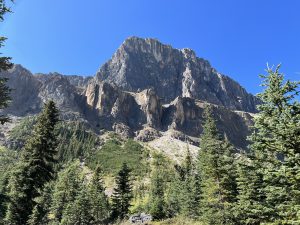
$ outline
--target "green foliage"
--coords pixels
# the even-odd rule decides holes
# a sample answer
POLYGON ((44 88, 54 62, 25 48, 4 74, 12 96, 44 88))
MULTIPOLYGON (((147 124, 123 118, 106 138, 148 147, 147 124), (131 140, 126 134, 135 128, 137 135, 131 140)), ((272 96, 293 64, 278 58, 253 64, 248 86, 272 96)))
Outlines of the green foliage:
POLYGON ((28 223, 30 225, 41 225, 48 224, 50 220, 49 221, 48 215, 50 212, 50 208, 52 197, 53 182, 48 182, 42 190, 40 190, 39 196, 34 199, 35 205, 29 218, 28 223))
MULTIPOLYGON (((59 163, 64 163, 75 159, 89 157, 89 155, 93 155, 98 144, 98 139, 96 135, 90 130, 87 127, 84 123, 75 121, 60 121, 57 125, 57 138, 58 142, 57 151, 57 159, 59 163)), ((33 128, 37 121, 37 116, 31 116, 25 118, 15 127, 10 131, 10 140, 19 143, 15 148, 18 149, 23 146, 25 142, 32 135, 33 128)))
POLYGON ((69 206, 71 204, 75 201, 77 196, 83 188, 84 177, 82 169, 79 161, 74 161, 76 162, 70 163, 63 171, 59 172, 57 181, 54 186, 54 189, 52 198, 51 209, 51 217, 56 223, 60 223, 62 219, 65 212, 69 206))
POLYGON ((9 184, 8 188, 10 189, 8 194, 9 198, 9 203, 7 209, 5 221, 6 224, 22 225, 27 224, 27 221, 31 213, 31 211, 34 206, 33 199, 34 197, 32 192, 33 188, 33 184, 32 180, 28 176, 29 168, 27 163, 19 163, 12 173, 10 177, 9 184))
POLYGON ((91 207, 91 203, 89 198, 88 191, 85 189, 81 189, 78 194, 75 198, 74 202, 70 202, 67 206, 64 212, 60 225, 71 225, 75 224, 82 225, 88 225, 92 224, 93 218, 90 212, 91 207))
POLYGON ((266 219, 263 213, 262 214, 265 200, 265 196, 262 189, 263 185, 263 178, 261 173, 258 173, 258 166, 253 159, 254 158, 249 155, 242 154, 238 160, 238 164, 237 169, 238 173, 237 182, 237 188, 239 193, 237 197, 238 199, 237 203, 235 207, 235 215, 240 224, 245 224, 254 225, 259 224, 266 219))
POLYGON ((154 170, 152 173, 151 178, 151 182, 150 197, 149 206, 150 210, 149 211, 155 220, 160 220, 164 218, 166 214, 165 209, 166 208, 165 201, 165 194, 166 184, 164 177, 164 173, 163 169, 158 162, 154 162, 154 170))
MULTIPOLYGON (((6 84, 8 79, 6 78, 0 78, 0 109, 3 109, 7 107, 11 99, 10 96, 11 89, 6 84)), ((9 57, 1 56, 0 59, 0 72, 5 71, 6 71, 12 67, 12 63, 10 62, 11 58, 9 57)), ((7 5, 7 1, 3 0, 0 0, 0 21, 1 23, 4 19, 4 15, 9 12, 11 12, 9 7, 7 5)), ((0 115, 0 123, 3 124, 9 121, 9 118, 5 115, 0 115)), ((0 39, 0 48, 4 46, 4 41, 5 43, 6 38, 1 36, 0 39)))
POLYGON ((58 160, 63 163, 66 162, 71 161, 75 159, 81 158, 82 159, 94 154, 96 147, 98 144, 98 139, 96 135, 86 127, 86 125, 80 122, 74 122, 70 121, 68 122, 64 121, 59 124, 58 129, 58 134, 59 132, 58 138, 59 142, 58 147, 58 160))
POLYGON ((233 149, 218 132, 215 121, 212 115, 211 109, 207 107, 204 112, 204 116, 205 122, 203 126, 203 132, 200 138, 200 149, 198 159, 199 163, 198 168, 199 174, 201 178, 201 217, 204 222, 208 224, 234 224, 233 207, 235 203, 237 193, 235 186, 235 181, 236 175, 235 165, 233 161, 233 149))
POLYGON ((122 167, 118 174, 116 178, 116 186, 114 189, 112 197, 112 219, 123 219, 127 217, 129 212, 129 209, 131 205, 131 200, 133 199, 132 188, 131 180, 130 176, 131 170, 127 165, 126 163, 123 163, 122 167))
POLYGON ((10 176, 9 187, 9 193, 8 195, 10 199, 6 217, 6 221, 10 224, 26 224, 28 219, 35 205, 34 199, 40 195, 39 191, 44 188, 45 183, 50 181, 53 177, 54 173, 54 167, 57 143, 56 138, 55 127, 58 121, 58 111, 53 101, 49 101, 45 106, 43 110, 39 116, 35 125, 33 135, 26 143, 21 160, 15 172, 10 176))
POLYGON ((142 176, 146 174, 148 169, 147 160, 149 153, 143 146, 136 142, 130 139, 125 142, 125 145, 120 141, 116 139, 112 139, 107 141, 104 145, 86 160, 87 165, 91 168, 95 168, 97 165, 101 165, 105 174, 109 174, 114 175, 118 173, 124 163, 126 163, 132 170, 133 175, 138 176, 142 176))
MULTIPOLYGON (((255 209, 259 217, 257 221, 278 224, 296 224, 300 222, 299 214, 300 208, 300 134, 299 126, 300 122, 300 104, 296 99, 299 93, 298 87, 299 82, 284 81, 284 76, 279 71, 280 65, 274 70, 268 68, 267 75, 262 76, 265 89, 259 96, 263 103, 258 107, 260 111, 258 115, 254 118, 254 126, 253 133, 250 137, 253 160, 255 167, 250 173, 261 179, 261 183, 259 189, 260 193, 264 198, 259 201, 258 205, 255 209)), ((246 184, 240 184, 240 189, 247 193, 244 189, 246 184)), ((250 196, 248 201, 255 201, 256 199, 250 196)), ((256 177, 253 181, 257 181, 256 177)))
POLYGON ((50 209, 47 216, 50 218, 50 223, 59 224, 83 224, 81 225, 90 224, 96 225, 101 224, 106 224, 110 215, 110 208, 107 196, 104 194, 105 189, 103 185, 101 168, 97 167, 89 181, 87 177, 90 172, 86 170, 78 160, 71 163, 58 174, 58 178, 54 185, 54 187, 50 209))
POLYGON ((15 165, 17 161, 17 156, 18 154, 14 151, 9 150, 4 147, 1 146, 0 149, 0 224, 4 217, 8 201, 8 195, 7 197, 8 191, 8 183, 10 175, 11 172, 15 165))
POLYGON ((94 224, 102 224, 107 222, 110 216, 110 207, 107 196, 106 196, 105 192, 105 188, 103 182, 102 175, 102 170, 98 165, 95 170, 92 178, 91 181, 88 186, 88 194, 90 202, 91 208, 90 206, 89 214, 92 215, 92 220, 94 224))
POLYGON ((166 191, 166 209, 167 217, 174 217, 179 215, 191 218, 196 218, 199 216, 200 196, 200 190, 199 177, 195 170, 195 166, 190 153, 189 148, 187 148, 187 152, 184 162, 183 160, 182 166, 175 165, 175 171, 173 168, 173 176, 168 188, 166 191))
POLYGON ((23 146, 26 140, 30 137, 33 132, 34 125, 36 124, 37 120, 37 116, 28 116, 21 120, 19 124, 12 129, 9 134, 10 136, 10 140, 12 141, 21 143, 20 146, 16 146, 17 150, 21 150, 17 147, 23 146))

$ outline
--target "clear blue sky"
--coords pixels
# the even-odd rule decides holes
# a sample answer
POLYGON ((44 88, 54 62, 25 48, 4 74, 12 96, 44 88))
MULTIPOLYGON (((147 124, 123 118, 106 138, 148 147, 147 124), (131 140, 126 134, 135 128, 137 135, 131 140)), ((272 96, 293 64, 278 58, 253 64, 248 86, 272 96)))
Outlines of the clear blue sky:
POLYGON ((228 75, 239 82, 250 92, 256 93, 260 90, 258 74, 264 73, 266 63, 273 64, 282 63, 282 71, 291 79, 300 81, 300 1, 295 0, 155 0, 17 0, 13 8, 14 13, 7 16, 5 22, 0 25, 0 34, 8 37, 6 45, 2 51, 5 55, 13 57, 13 62, 21 64, 33 72, 59 72, 65 74, 93 75, 104 62, 108 60, 125 38, 129 36, 151 37, 157 38, 164 43, 170 44, 177 48, 189 47, 195 50, 198 56, 208 59, 215 68, 222 73, 228 75))

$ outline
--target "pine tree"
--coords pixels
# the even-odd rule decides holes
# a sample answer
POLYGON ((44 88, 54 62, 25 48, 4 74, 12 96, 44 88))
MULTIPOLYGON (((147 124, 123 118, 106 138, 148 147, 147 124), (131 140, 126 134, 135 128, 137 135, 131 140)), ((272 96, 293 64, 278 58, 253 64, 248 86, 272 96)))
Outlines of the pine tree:
POLYGON ((170 182, 170 186, 166 191, 166 204, 165 209, 166 217, 168 218, 172 218, 180 214, 182 208, 182 204, 184 196, 183 197, 182 189, 183 183, 181 177, 177 171, 174 171, 174 173, 170 182))
POLYGON ((6 219, 10 224, 26 224, 33 209, 35 204, 34 199, 39 196, 39 193, 43 188, 46 182, 50 181, 53 177, 54 172, 53 167, 55 161, 56 147, 56 141, 55 126, 58 121, 58 112, 53 101, 49 101, 45 106, 42 112, 39 116, 37 123, 34 128, 33 136, 27 142, 25 146, 23 157, 21 158, 20 165, 13 176, 11 176, 9 197, 10 201, 7 212, 6 219))
POLYGON ((123 219, 127 216, 129 212, 129 208, 131 205, 130 203, 133 197, 132 191, 132 187, 130 177, 131 169, 129 169, 126 163, 123 163, 122 167, 118 174, 116 178, 116 186, 114 189, 112 197, 112 219, 123 219))
POLYGON ((54 224, 59 224, 64 216, 64 213, 69 206, 76 200, 77 196, 84 187, 82 186, 83 184, 84 178, 82 174, 82 170, 79 160, 70 163, 65 169, 58 173, 58 177, 56 183, 55 183, 52 197, 52 201, 51 205, 50 210, 51 217, 54 224))
POLYGON ((268 68, 267 75, 262 76, 265 89, 262 93, 258 95, 262 102, 258 108, 260 112, 254 119, 254 131, 250 138, 252 143, 250 147, 253 152, 255 162, 258 166, 257 171, 261 174, 264 184, 262 190, 265 195, 265 201, 261 203, 262 210, 260 213, 265 221, 277 224, 297 224, 300 220, 299 216, 300 202, 300 160, 299 156, 300 152, 300 133, 299 129, 300 119, 300 105, 296 98, 299 93, 298 88, 299 82, 284 81, 284 76, 279 71, 280 65, 274 70, 268 68))
POLYGON ((33 136, 26 142, 24 152, 24 159, 29 165, 29 175, 31 179, 33 179, 34 184, 34 188, 37 190, 43 187, 44 184, 52 179, 54 174, 54 164, 56 163, 57 145, 57 133, 55 128, 59 120, 58 117, 58 110, 56 107, 54 102, 50 100, 49 102, 45 104, 43 112, 39 116, 33 132, 33 136))
POLYGON ((248 154, 242 153, 238 160, 237 173, 237 180, 238 198, 236 206, 234 207, 237 224, 257 225, 261 224, 261 222, 266 220, 264 213, 264 209, 265 195, 263 189, 264 183, 262 174, 258 170, 259 166, 253 158, 251 153, 248 154))
POLYGON ((183 164, 183 168, 184 174, 182 178, 181 195, 181 204, 180 202, 181 207, 180 214, 187 217, 192 218, 197 218, 199 215, 200 197, 199 182, 199 178, 197 174, 196 173, 191 154, 191 153, 187 144, 187 153, 183 164))
POLYGON ((232 215, 233 211, 232 210, 235 199, 234 194, 237 190, 233 190, 235 179, 230 175, 235 173, 235 169, 233 166, 233 149, 218 132, 215 121, 212 115, 212 111, 210 107, 206 107, 204 113, 205 122, 203 126, 203 132, 200 139, 200 149, 198 159, 199 163, 198 168, 201 179, 201 216, 204 222, 210 224, 234 224, 234 219, 232 215))
POLYGON ((53 183, 55 182, 48 182, 43 189, 42 191, 41 189, 39 196, 34 199, 35 205, 31 214, 29 218, 28 223, 30 225, 41 225, 48 224, 50 221, 48 217, 48 216, 50 212, 50 204, 51 206, 53 183))
POLYGON ((9 203, 7 209, 5 220, 5 224, 14 225, 22 225, 26 224, 32 209, 34 206, 33 202, 32 189, 33 189, 32 180, 28 176, 28 165, 24 163, 19 163, 11 175, 9 183, 9 193, 8 195, 9 199, 9 203))
POLYGON ((98 165, 95 170, 91 181, 89 185, 88 192, 89 197, 91 206, 91 209, 89 213, 92 215, 94 224, 101 224, 108 220, 108 219, 110 215, 110 209, 108 199, 105 193, 105 189, 103 185, 102 175, 102 171, 100 167, 98 165))
MULTIPOLYGON (((4 109, 8 106, 10 99, 11 101, 10 94, 11 90, 7 85, 8 78, 0 78, 0 109, 4 109)), ((11 58, 2 56, 1 58, 0 56, 0 72, 6 71, 12 67, 12 63, 10 62, 11 58)), ((0 21, 1 23, 4 19, 4 15, 7 13, 11 12, 10 8, 7 5, 7 1, 3 0, 0 0, 0 21)), ((0 123, 3 124, 9 121, 9 118, 5 115, 0 115, 0 123)), ((0 37, 0 48, 4 46, 4 43, 6 39, 5 37, 0 37)))
POLYGON ((64 211, 62 219, 60 223, 60 225, 75 225, 73 224, 80 225, 85 225, 100 224, 98 223, 94 223, 93 221, 93 217, 90 211, 92 207, 88 192, 85 188, 81 188, 83 189, 79 190, 77 195, 75 198, 74 202, 69 202, 67 206, 64 211))
POLYGON ((164 197, 165 188, 164 181, 163 172, 157 168, 155 168, 155 171, 153 171, 151 178, 150 201, 149 199, 150 211, 149 209, 150 213, 155 220, 159 220, 164 218, 165 216, 165 195, 164 197))

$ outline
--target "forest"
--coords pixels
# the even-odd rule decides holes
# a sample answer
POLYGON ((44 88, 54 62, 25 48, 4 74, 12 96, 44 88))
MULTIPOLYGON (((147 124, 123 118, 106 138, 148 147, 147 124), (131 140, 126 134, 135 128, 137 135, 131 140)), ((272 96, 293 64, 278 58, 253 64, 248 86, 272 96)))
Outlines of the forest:
POLYGON ((185 159, 179 164, 173 162, 160 153, 150 151, 134 140, 124 140, 113 134, 109 135, 106 142, 97 151, 97 137, 91 133, 80 123, 59 120, 59 111, 52 100, 46 103, 43 110, 38 116, 24 120, 21 124, 12 130, 12 138, 24 142, 24 148, 12 150, 2 147, 0 154, 0 199, 0 216, 2 224, 117 224, 127 221, 131 214, 144 212, 149 213, 155 221, 164 221, 169 224, 300 224, 300 219, 300 148, 299 128, 300 108, 298 97, 299 82, 285 81, 279 67, 268 69, 266 75, 262 76, 264 91, 258 95, 262 102, 258 107, 259 111, 254 118, 253 132, 249 137, 249 150, 239 153, 218 130, 216 126, 216 121, 209 106, 205 108, 204 117, 203 132, 201 136, 198 156, 194 159, 191 155, 187 144, 185 159))

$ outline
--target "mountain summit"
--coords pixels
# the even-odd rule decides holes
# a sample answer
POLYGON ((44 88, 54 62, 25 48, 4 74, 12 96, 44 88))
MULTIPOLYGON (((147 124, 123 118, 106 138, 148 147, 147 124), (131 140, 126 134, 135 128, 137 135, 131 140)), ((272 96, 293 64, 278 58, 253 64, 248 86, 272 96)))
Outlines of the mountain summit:
POLYGON ((160 143, 171 143, 165 140, 188 140, 195 145, 202 130, 202 115, 204 106, 208 104, 212 105, 214 115, 217 120, 220 131, 224 133, 234 145, 240 148, 245 148, 247 144, 246 137, 249 132, 249 127, 252 123, 250 114, 256 112, 257 98, 250 94, 234 80, 217 72, 208 61, 197 57, 194 51, 190 49, 175 49, 168 45, 162 44, 157 39, 130 37, 123 42, 111 59, 100 68, 94 77, 68 76, 57 73, 43 74, 33 74, 20 65, 16 65, 10 70, 1 74, 1 76, 10 78, 8 84, 12 89, 12 105, 5 111, 15 117, 20 118, 38 113, 41 109, 42 103, 52 98, 58 106, 64 119, 73 120, 80 120, 90 125, 97 134, 108 130, 112 130, 125 137, 131 137, 141 141, 145 141, 154 147, 160 148, 160 143))
POLYGON ((192 98, 224 106, 230 109, 252 112, 256 111, 255 107, 257 103, 257 99, 250 94, 236 82, 228 77, 219 73, 212 67, 208 61, 197 57, 194 51, 186 48, 182 49, 174 49, 169 45, 161 44, 158 40, 149 38, 145 39, 135 37, 131 37, 124 41, 112 58, 100 68, 96 75, 96 80, 112 83, 121 88, 122 90, 135 92, 140 90, 152 88, 165 104, 179 96, 192 98))

